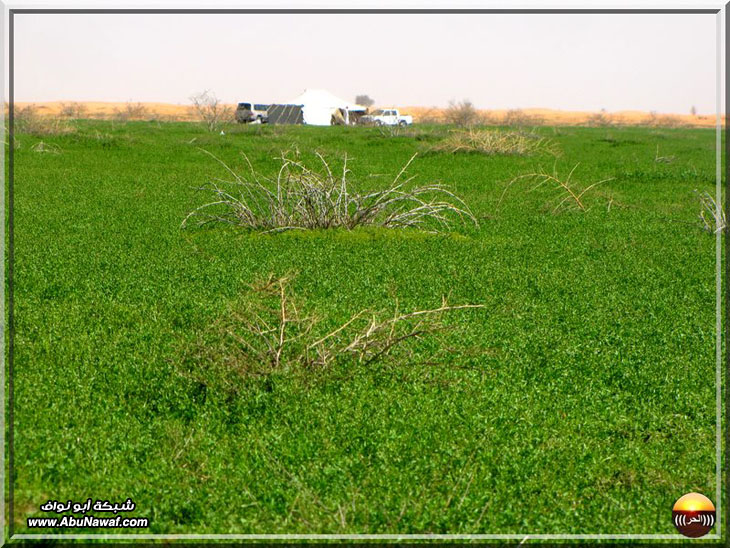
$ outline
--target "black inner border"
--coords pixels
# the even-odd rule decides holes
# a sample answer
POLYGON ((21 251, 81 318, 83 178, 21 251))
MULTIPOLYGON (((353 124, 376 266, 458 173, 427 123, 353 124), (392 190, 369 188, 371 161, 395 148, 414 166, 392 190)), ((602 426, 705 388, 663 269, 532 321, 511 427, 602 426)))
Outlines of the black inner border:
MULTIPOLYGON (((14 267, 14 49, 14 15, 19 14, 138 14, 142 15, 161 14, 384 14, 598 14, 718 14, 721 9, 339 9, 265 9, 9 9, 9 107, 8 126, 9 140, 7 190, 7 240, 8 246, 7 259, 8 353, 7 357, 8 391, 7 426, 8 460, 7 464, 8 488, 8 539, 4 539, 4 534, 0 532, 0 543, 11 540, 14 534, 14 384, 13 380, 14 364, 14 299, 13 295, 14 267)), ((725 523, 724 536, 727 542, 720 540, 703 545, 730 545, 730 474, 725 463, 721 463, 721 470, 725 477, 724 507, 725 523)), ((730 97, 728 62, 730 55, 730 42, 725 39, 725 145, 726 159, 730 158, 730 143, 728 132, 730 97)), ((725 300, 730 292, 730 234, 725 235, 725 300)), ((730 161, 726 161, 725 174, 725 211, 730 213, 730 161)), ((730 447, 730 429, 727 424, 730 417, 730 399, 725 396, 725 451, 730 447)), ((725 340, 726 348, 730 337, 730 308, 725 301, 725 340)), ((725 381, 730 378, 730 354, 725 350, 725 381)), ((725 6, 726 33, 730 26, 730 1, 725 6)), ((671 543, 649 543, 641 545, 670 547, 671 543)))

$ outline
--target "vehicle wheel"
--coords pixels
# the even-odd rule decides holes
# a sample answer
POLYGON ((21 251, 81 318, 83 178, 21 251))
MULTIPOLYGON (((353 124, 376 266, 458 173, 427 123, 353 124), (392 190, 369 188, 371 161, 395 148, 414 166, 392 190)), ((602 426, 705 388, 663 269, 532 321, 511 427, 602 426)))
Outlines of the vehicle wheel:
POLYGON ((383 124, 384 123, 380 120, 376 120, 375 123, 376 126, 382 126, 383 124))
POLYGON ((407 122, 405 120, 401 120, 399 123, 399 126, 404 127, 408 126, 407 125, 407 122))

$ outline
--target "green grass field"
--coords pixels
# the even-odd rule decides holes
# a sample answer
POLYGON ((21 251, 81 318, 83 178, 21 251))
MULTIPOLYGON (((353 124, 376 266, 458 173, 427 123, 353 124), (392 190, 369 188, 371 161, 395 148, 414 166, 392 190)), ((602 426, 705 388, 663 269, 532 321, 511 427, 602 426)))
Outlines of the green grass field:
POLYGON ((15 183, 14 532, 39 533, 24 524, 48 500, 133 499, 136 516, 151 518, 150 533, 539 533, 674 534, 670 507, 684 492, 699 491, 715 499, 715 237, 702 230, 695 190, 715 192, 715 132, 700 129, 538 128, 559 150, 557 170, 582 185, 612 177, 584 195, 590 210, 554 213, 545 205, 558 194, 511 181, 515 176, 553 167, 554 157, 428 153, 447 129, 418 127, 395 137, 374 128, 226 127, 226 135, 210 134, 192 123, 133 123, 84 122, 71 135, 17 136, 15 183), (228 173, 199 147, 211 152, 237 171, 245 171, 244 151, 259 172, 275 174, 280 152, 298 148, 306 159, 318 151, 340 166, 346 152, 354 186, 372 189, 393 177, 414 153, 420 152, 407 171, 420 183, 446 183, 468 204, 480 223, 443 234, 381 229, 298 231, 267 235, 221 225, 180 229, 184 215, 210 198, 194 188, 228 173), (322 329, 333 329, 362 309, 411 310, 438 307, 445 294, 453 304, 484 304, 482 309, 455 311, 443 316, 450 329, 366 365, 345 358, 325 369, 286 368, 254 377, 198 357, 249 294, 251 283, 293 273, 292 292, 321 322, 322 329), (40 140, 58 147, 55 153, 32 150, 40 140))

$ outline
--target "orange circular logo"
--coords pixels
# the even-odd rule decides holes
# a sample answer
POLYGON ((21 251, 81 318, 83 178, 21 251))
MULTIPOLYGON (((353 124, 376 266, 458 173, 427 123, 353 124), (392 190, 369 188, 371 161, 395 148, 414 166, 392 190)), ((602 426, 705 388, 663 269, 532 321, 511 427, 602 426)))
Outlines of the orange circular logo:
POLYGON ((684 495, 675 502, 672 513, 673 521, 677 529, 682 535, 693 538, 701 537, 707 534, 714 526, 716 514, 714 505, 710 499, 699 493, 692 492, 684 495))

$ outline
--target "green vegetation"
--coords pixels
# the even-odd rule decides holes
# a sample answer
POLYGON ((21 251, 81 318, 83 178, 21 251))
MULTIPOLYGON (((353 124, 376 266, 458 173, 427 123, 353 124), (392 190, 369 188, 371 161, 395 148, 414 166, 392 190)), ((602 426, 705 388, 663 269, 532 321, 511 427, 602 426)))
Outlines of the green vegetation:
POLYGON ((267 234, 221 224, 180 229, 183 218, 208 199, 197 188, 229 173, 202 148, 239 173, 249 172, 243 152, 259 172, 275 177, 282 151, 297 149, 310 164, 319 152, 340 171, 345 157, 360 192, 382 189, 414 154, 440 139, 428 128, 389 137, 375 128, 226 127, 224 136, 187 123, 85 121, 63 134, 19 135, 15 158, 15 532, 28 532, 24 520, 48 500, 131 499, 138 505, 132 515, 151 518, 151 533, 675 533, 670 519, 672 502, 689 490, 715 495, 715 238, 703 228, 696 191, 714 193, 714 131, 697 129, 537 128, 534 133, 559 147, 560 157, 437 153, 419 154, 407 169, 415 185, 447 185, 479 220, 436 235, 409 228, 324 229, 267 234), (274 368, 241 375, 219 327, 235 325, 251 304, 251 285, 289 275, 291 292, 322 333, 332 332, 361 311, 435 310, 443 303, 485 305, 440 316, 444 329, 426 333, 383 359, 365 360, 346 355, 324 367, 274 368), (581 208, 558 208, 560 185, 509 182, 525 174, 571 173, 569 189, 583 189, 609 178, 581 196, 581 208))

